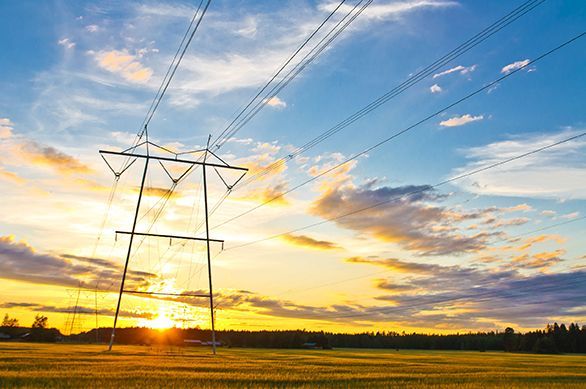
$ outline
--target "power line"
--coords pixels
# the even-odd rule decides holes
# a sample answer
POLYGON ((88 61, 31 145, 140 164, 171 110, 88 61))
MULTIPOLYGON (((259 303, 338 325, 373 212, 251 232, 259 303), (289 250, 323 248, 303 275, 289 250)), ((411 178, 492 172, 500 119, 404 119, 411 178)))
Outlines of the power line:
MULTIPOLYGON (((132 145, 129 150, 133 150, 138 147, 141 139, 146 134, 148 140, 148 135, 147 128, 168 88, 187 50, 194 36, 197 31, 212 0, 207 0, 206 4, 190 34, 189 33, 202 7, 204 0, 201 0, 199 5, 195 12, 175 54, 151 104, 139 129, 132 145)), ((126 158, 122 166, 122 170, 126 167, 130 158, 126 158)))
MULTIPOLYGON (((163 89, 169 84, 174 72, 172 75, 171 73, 173 68, 177 68, 181 59, 175 65, 175 62, 180 53, 184 43, 188 36, 190 32, 203 3, 203 0, 201 0, 199 5, 194 14, 187 29, 173 58, 161 83, 155 96, 139 129, 139 132, 143 130, 145 125, 148 125, 151 119, 155 109, 155 105, 159 105, 157 101, 160 101, 159 97, 160 95, 162 99, 163 89), (168 76, 169 78, 168 83, 167 80, 168 76)), ((198 26, 196 28, 191 35, 191 39, 196 31, 198 26)), ((190 42, 188 42, 184 50, 185 51, 190 42)), ((203 17, 203 13, 199 20, 203 17)))
MULTIPOLYGON (((391 268, 383 271, 372 273, 366 275, 348 278, 340 280, 311 286, 307 288, 288 290, 282 293, 275 295, 278 296, 289 294, 296 294, 321 288, 328 286, 335 285, 369 277, 376 275, 384 274, 393 271, 391 268)), ((492 245, 505 242, 510 242, 521 237, 556 228, 565 225, 584 220, 586 220, 586 216, 576 218, 553 224, 533 230, 529 231, 509 237, 500 239, 492 243, 492 245)))
POLYGON ((489 26, 462 44, 409 78, 386 93, 340 122, 326 131, 289 154, 272 163, 264 169, 255 173, 246 179, 239 187, 242 187, 259 178, 267 174, 285 164, 290 160, 315 146, 353 123, 421 81, 431 74, 481 43, 516 20, 543 3, 546 0, 529 0, 489 26))
POLYGON ((286 235, 311 228, 352 215, 376 208, 381 206, 401 199, 407 197, 425 192, 447 184, 485 171, 526 157, 557 146, 580 138, 586 136, 586 131, 578 134, 519 155, 491 164, 445 180, 433 185, 429 185, 383 201, 343 214, 330 218, 302 227, 254 241, 231 247, 226 248, 225 251, 243 247, 269 240, 286 235))
MULTIPOLYGON (((211 0, 207 0, 205 6, 202 11, 200 16, 187 41, 184 48, 179 57, 162 90, 158 98, 151 111, 144 122, 144 126, 142 127, 147 127, 166 92, 187 50, 205 15, 209 7, 211 0)), ((204 0, 202 0, 196 12, 196 16, 201 7, 204 0)))
MULTIPOLYGON (((451 51, 387 93, 313 140, 300 147, 291 154, 277 161, 243 181, 242 184, 228 190, 228 192, 242 187, 278 168, 294 157, 308 150, 354 122, 423 79, 451 61, 468 51, 544 2, 546 0, 529 0, 524 3, 451 51)), ((362 2, 358 2, 351 11, 344 16, 338 23, 281 81, 282 82, 324 41, 362 2)), ((227 197, 227 192, 218 202, 210 214, 211 216, 227 197)), ((350 22, 362 12, 370 3, 366 3, 343 28, 347 27, 350 22)), ((321 49, 325 48, 342 30, 341 28, 321 49)), ((276 88, 280 88, 273 96, 287 84, 280 87, 278 83, 269 93, 270 95, 276 88)), ((267 97, 255 106, 257 113, 260 108, 259 104, 267 101, 267 97)), ((252 103, 253 99, 238 116, 242 114, 252 103)), ((224 137, 224 142, 232 136, 232 134, 224 137)), ((263 89, 268 88, 268 82, 263 89)), ((314 59, 319 52, 310 59, 314 59)), ((293 77, 300 72, 301 68, 293 77)), ((236 121, 235 119, 230 125, 236 121)))
MULTIPOLYGON (((275 162, 243 181, 241 185, 234 186, 220 199, 209 215, 213 215, 215 211, 223 202, 231 191, 240 188, 280 167, 289 160, 315 146, 380 106, 439 69, 482 42, 544 2, 546 0, 528 0, 474 36, 405 81, 338 124, 316 138, 302 146, 292 153, 275 162)), ((297 67, 304 62, 307 57, 327 39, 332 32, 362 3, 358 2, 348 14, 341 19, 338 23, 296 66, 297 67)), ((293 67, 281 82, 283 82, 297 68, 293 67)), ((273 92, 279 85, 278 83, 269 93, 273 92)), ((224 142, 232 136, 233 134, 224 138, 224 142)), ((329 45, 334 36, 322 49, 329 45)), ((255 108, 263 108, 257 104, 255 108)), ((246 108, 253 102, 251 100, 246 108)), ((267 98, 261 100, 266 102, 267 98)), ((358 12, 354 17, 359 16, 358 12)), ((342 31, 339 30, 336 36, 342 31)), ((364 11, 364 7, 359 12, 364 11)), ((282 87, 274 95, 280 91, 282 87)))
POLYGON ((305 40, 285 62, 280 67, 266 83, 226 127, 218 136, 211 146, 216 146, 216 143, 220 141, 220 138, 224 135, 259 97, 297 55, 321 29, 331 18, 345 2, 347 0, 342 0, 335 8, 318 26, 305 40))
MULTIPOLYGON (((579 34, 532 60, 526 64, 502 76, 469 94, 431 114, 402 130, 357 153, 336 165, 285 191, 240 214, 233 217, 213 227, 217 228, 248 214, 308 184, 362 156, 404 134, 444 112, 499 83, 561 49, 586 35, 586 31, 579 34)), ((573 137, 567 140, 568 141, 574 138, 573 137)))
POLYGON ((302 71, 312 62, 370 5, 373 0, 369 0, 363 4, 361 8, 356 11, 357 7, 365 0, 360 0, 318 43, 296 66, 292 68, 284 78, 267 93, 263 99, 258 102, 251 112, 250 112, 239 122, 235 128, 230 131, 215 147, 219 148, 232 137, 245 125, 274 97, 284 88, 302 71), (351 15, 350 20, 345 20, 351 15), (344 24, 340 27, 343 22, 344 24))

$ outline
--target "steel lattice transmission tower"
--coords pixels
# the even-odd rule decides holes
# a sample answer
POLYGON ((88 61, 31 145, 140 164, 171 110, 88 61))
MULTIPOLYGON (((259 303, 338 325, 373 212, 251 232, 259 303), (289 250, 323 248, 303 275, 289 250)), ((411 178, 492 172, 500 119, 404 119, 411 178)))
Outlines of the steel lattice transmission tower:
POLYGON ((121 152, 102 150, 98 151, 117 180, 136 160, 144 160, 141 182, 133 220, 132 229, 128 231, 116 231, 116 234, 129 234, 129 242, 120 287, 114 322, 108 349, 111 350, 115 339, 115 332, 123 293, 165 295, 171 296, 209 298, 210 306, 210 316, 212 339, 212 349, 215 355, 216 351, 212 273, 210 247, 211 242, 223 244, 223 240, 210 238, 209 229, 208 195, 207 178, 207 169, 212 168, 218 175, 229 192, 244 176, 249 169, 230 165, 209 149, 209 139, 205 149, 176 153, 164 147, 158 145, 148 140, 148 134, 145 127, 145 141, 121 152), (209 289, 208 294, 177 294, 129 290, 125 289, 125 283, 133 246, 134 236, 140 236, 186 240, 193 240, 206 242, 209 289), (158 234, 136 231, 145 182, 151 161, 158 161, 173 183, 173 189, 195 166, 201 166, 202 170, 205 214, 205 238, 164 234, 158 234), (165 166, 165 162, 181 163, 187 165, 187 170, 178 177, 174 177, 165 166), (243 173, 230 186, 221 174, 221 170, 233 170, 243 173), (119 171, 114 169, 106 156, 124 156, 126 160, 119 171), (164 153, 169 156, 163 156, 152 154, 153 149, 164 153), (142 153, 137 152, 140 147, 146 151, 142 153), (196 155, 197 159, 187 159, 196 155), (218 162, 209 162, 212 158, 218 162))

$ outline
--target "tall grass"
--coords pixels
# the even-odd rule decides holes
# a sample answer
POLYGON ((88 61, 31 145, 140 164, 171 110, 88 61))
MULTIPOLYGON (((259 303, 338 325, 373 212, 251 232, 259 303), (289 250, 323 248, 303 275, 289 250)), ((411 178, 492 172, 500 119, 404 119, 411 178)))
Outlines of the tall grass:
POLYGON ((304 350, 221 349, 215 357, 207 349, 195 348, 174 349, 131 346, 117 346, 113 352, 107 353, 104 346, 0 343, 0 387, 94 387, 105 388, 192 387, 202 388, 215 387, 386 387, 490 388, 494 387, 525 388, 586 387, 586 355, 557 355, 553 356, 497 353, 429 351, 352 350, 334 350, 328 351, 304 350))

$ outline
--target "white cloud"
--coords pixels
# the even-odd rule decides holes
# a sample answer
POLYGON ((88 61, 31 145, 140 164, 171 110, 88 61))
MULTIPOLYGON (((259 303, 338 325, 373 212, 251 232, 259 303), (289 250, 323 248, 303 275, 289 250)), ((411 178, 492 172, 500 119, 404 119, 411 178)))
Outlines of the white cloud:
POLYGON ((449 69, 433 75, 433 79, 440 77, 456 72, 458 72, 463 75, 473 72, 476 69, 477 65, 475 64, 467 67, 460 65, 454 67, 449 69))
POLYGON ((282 109, 287 107, 287 103, 279 98, 278 96, 275 96, 267 100, 266 103, 266 104, 270 106, 278 109, 282 109))
POLYGON ((564 214, 566 215, 561 215, 560 218, 564 219, 568 219, 568 220, 577 218, 581 214, 578 212, 571 212, 573 213, 564 214))
POLYGON ((235 31, 237 35, 239 35, 248 38, 254 38, 256 35, 258 26, 258 22, 256 18, 250 16, 245 19, 245 20, 241 28, 240 28, 235 31))
POLYGON ((59 46, 60 45, 63 46, 68 49, 71 49, 75 47, 77 45, 68 38, 64 38, 58 41, 59 46))
POLYGON ((442 88, 437 84, 435 84, 430 87, 431 94, 432 93, 438 93, 442 92, 442 88))
POLYGON ((100 28, 96 25, 87 25, 85 28, 87 32, 93 33, 97 32, 99 29, 100 28))
MULTIPOLYGON (((410 0, 406 1, 397 1, 371 5, 362 13, 360 17, 366 19, 383 20, 396 19, 406 13, 422 9, 439 8, 445 8, 458 5, 458 3, 453 1, 423 0, 410 0)), ((338 2, 329 1, 319 6, 322 11, 331 12, 337 7, 338 2)), ((350 12, 354 6, 352 5, 346 4, 341 6, 339 11, 341 14, 350 12)))
MULTIPOLYGON (((470 177, 456 181, 455 184, 472 193, 483 195, 508 196, 553 199, 586 199, 586 142, 585 138, 581 138, 517 160, 497 168, 487 170, 470 177)), ((464 154, 471 161, 464 166, 456 169, 451 174, 455 176, 499 162, 560 141, 579 132, 567 130, 555 133, 519 136, 506 140, 464 150, 464 154)), ((543 212, 544 216, 554 216, 555 214, 543 212)))
POLYGON ((466 124, 484 119, 484 115, 473 116, 469 114, 465 114, 465 115, 453 117, 444 121, 440 121, 440 125, 444 127, 454 127, 461 126, 466 124))
POLYGON ((13 127, 14 125, 9 118, 0 118, 0 139, 6 139, 11 137, 12 135, 13 127))
POLYGON ((517 61, 507 65, 502 68, 501 71, 502 74, 507 74, 515 70, 522 68, 526 66, 530 63, 530 59, 524 59, 526 60, 517 61))

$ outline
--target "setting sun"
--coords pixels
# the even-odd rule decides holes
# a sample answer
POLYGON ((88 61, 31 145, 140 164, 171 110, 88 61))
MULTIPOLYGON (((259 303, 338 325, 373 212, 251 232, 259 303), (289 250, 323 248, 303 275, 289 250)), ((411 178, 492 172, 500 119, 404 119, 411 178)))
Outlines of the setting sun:
POLYGON ((149 320, 145 320, 143 324, 146 328, 147 327, 155 329, 165 329, 174 327, 176 323, 170 318, 165 314, 160 313, 154 318, 149 320))

